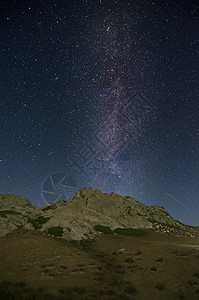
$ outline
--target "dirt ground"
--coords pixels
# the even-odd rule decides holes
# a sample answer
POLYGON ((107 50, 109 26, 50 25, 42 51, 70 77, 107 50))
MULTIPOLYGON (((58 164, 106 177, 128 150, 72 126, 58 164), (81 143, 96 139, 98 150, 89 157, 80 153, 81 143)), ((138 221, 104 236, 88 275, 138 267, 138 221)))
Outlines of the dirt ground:
POLYGON ((145 300, 152 299, 199 300, 199 238, 178 238, 148 231, 146 236, 138 237, 122 236, 111 234, 101 234, 92 241, 80 242, 65 242, 47 237, 40 232, 19 230, 10 234, 4 238, 0 239, 0 300, 31 299, 63 299, 128 299, 145 300))

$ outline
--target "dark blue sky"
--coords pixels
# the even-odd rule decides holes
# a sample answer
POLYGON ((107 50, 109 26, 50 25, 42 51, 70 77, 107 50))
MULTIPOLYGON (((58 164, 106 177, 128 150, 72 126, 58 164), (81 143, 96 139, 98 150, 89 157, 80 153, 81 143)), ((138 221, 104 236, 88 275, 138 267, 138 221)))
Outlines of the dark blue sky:
POLYGON ((199 15, 199 7, 196 1, 144 1, 92 0, 71 1, 44 0, 40 1, 1 1, 0 7, 1 13, 0 32, 1 36, 0 103, 0 193, 12 193, 28 197, 34 205, 41 205, 72 196, 79 188, 93 186, 105 192, 114 192, 124 195, 129 195, 148 205, 163 205, 173 217, 188 224, 199 225, 199 93, 199 41, 198 37, 199 15))

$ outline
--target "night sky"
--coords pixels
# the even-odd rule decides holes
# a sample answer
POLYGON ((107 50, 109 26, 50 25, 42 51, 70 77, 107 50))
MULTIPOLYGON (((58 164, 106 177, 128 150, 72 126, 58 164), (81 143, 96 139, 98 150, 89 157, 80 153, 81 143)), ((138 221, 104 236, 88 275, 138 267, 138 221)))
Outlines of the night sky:
POLYGON ((196 1, 175 0, 171 1, 85 0, 2 1, 0 5, 1 16, 0 31, 0 58, 1 63, 0 76, 0 193, 11 193, 28 197, 34 205, 39 206, 62 199, 68 199, 81 187, 94 187, 106 192, 112 192, 133 197, 147 205, 163 205, 174 218, 191 225, 199 225, 199 70, 199 6, 196 1))

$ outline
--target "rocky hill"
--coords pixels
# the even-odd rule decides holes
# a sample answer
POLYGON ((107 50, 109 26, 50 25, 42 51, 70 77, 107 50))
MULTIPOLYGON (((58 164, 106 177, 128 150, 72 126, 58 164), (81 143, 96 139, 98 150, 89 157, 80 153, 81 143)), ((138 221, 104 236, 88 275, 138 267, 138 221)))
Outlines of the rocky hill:
POLYGON ((29 230, 38 230, 47 234, 68 240, 78 240, 92 238, 101 231, 106 231, 110 233, 118 233, 118 228, 127 229, 151 229, 168 234, 172 234, 180 236, 193 236, 197 234, 197 230, 190 226, 183 224, 171 217, 167 211, 161 206, 147 206, 133 198, 128 196, 123 197, 114 193, 107 194, 93 188, 82 188, 68 201, 61 201, 38 208, 33 206, 27 198, 8 194, 0 195, 0 238, 19 228, 23 228, 29 230))

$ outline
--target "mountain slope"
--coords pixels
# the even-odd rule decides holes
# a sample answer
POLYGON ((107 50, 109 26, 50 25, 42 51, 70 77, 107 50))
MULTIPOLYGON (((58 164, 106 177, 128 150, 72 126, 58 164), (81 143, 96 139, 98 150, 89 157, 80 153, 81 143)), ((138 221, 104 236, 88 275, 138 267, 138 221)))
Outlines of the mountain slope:
POLYGON ((110 228, 110 232, 117 228, 152 229, 169 234, 194 236, 195 232, 193 228, 174 220, 162 206, 147 206, 133 198, 128 196, 123 197, 114 193, 109 194, 103 193, 99 190, 92 188, 82 188, 68 201, 61 201, 38 208, 34 207, 27 199, 20 196, 8 195, 0 195, 0 237, 4 236, 8 233, 18 228, 35 229, 44 232, 48 235, 56 236, 68 240, 78 240, 92 238, 97 234, 96 225, 99 225, 110 228))

